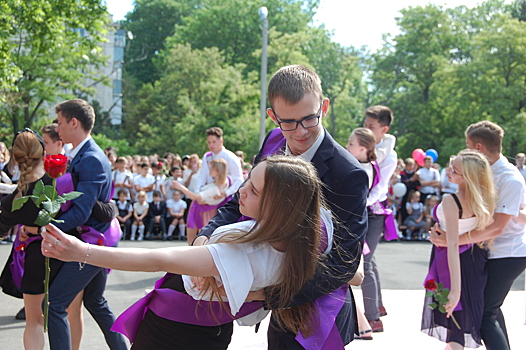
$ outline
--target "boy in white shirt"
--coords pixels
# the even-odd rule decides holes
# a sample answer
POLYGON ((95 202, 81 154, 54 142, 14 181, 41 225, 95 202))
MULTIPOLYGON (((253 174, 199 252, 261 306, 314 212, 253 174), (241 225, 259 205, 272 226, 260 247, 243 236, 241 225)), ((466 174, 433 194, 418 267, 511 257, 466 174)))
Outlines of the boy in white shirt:
POLYGON ((441 181, 440 174, 436 169, 432 167, 433 162, 433 158, 430 156, 425 156, 424 161, 424 167, 418 170, 417 174, 419 175, 420 186, 420 194, 421 192, 420 202, 424 203, 427 196, 430 195, 439 195, 439 189, 441 185, 441 181))
MULTIPOLYGON (((521 210, 526 207, 526 185, 524 179, 516 167, 512 165, 502 153, 502 140, 504 136, 504 130, 499 126, 489 121, 482 121, 469 126, 466 131, 466 145, 468 149, 476 150, 486 155, 491 166, 495 186, 497 193, 497 205, 493 216, 494 222, 483 230, 473 230, 466 234, 459 237, 459 245, 482 242, 493 239, 489 245, 487 266, 488 278, 484 292, 484 311, 481 328, 481 335, 487 350, 505 350, 510 349, 504 318, 500 308, 504 301, 514 281, 526 269, 526 243, 525 224, 517 218, 521 210)), ((447 246, 444 233, 436 233, 432 230, 431 241, 438 246, 447 246)))
POLYGON ((184 215, 187 208, 187 204, 182 198, 182 193, 178 190, 174 190, 173 195, 173 199, 170 199, 166 202, 167 210, 166 224, 168 225, 167 239, 172 241, 173 237, 173 233, 177 225, 179 229, 179 240, 183 240, 185 237, 186 223, 185 225, 184 215))
POLYGON ((114 192, 113 199, 117 200, 119 199, 118 194, 121 190, 125 191, 126 195, 126 200, 130 200, 130 190, 133 186, 132 179, 132 174, 126 169, 127 159, 124 157, 118 157, 115 163, 115 169, 112 174, 112 178, 114 183, 114 192))
POLYGON ((140 169, 140 174, 135 178, 133 183, 135 189, 137 193, 144 191, 147 197, 146 201, 150 204, 153 200, 153 193, 155 186, 155 178, 151 175, 149 173, 150 168, 147 163, 143 163, 139 165, 140 169))

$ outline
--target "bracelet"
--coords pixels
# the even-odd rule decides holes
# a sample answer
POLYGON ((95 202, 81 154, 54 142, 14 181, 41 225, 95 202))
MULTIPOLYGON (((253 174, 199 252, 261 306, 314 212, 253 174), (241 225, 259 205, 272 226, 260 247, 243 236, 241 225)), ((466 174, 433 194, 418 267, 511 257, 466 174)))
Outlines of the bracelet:
POLYGON ((89 243, 87 243, 87 248, 88 248, 86 256, 84 262, 82 263, 79 262, 79 270, 82 270, 85 266, 89 257, 89 255, 91 247, 89 243))

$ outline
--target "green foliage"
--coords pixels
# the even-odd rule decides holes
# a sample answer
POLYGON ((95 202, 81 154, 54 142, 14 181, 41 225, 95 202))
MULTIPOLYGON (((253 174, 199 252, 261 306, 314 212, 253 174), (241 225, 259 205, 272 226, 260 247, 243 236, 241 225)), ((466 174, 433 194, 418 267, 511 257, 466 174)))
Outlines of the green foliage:
POLYGON ((115 147, 116 151, 119 156, 126 155, 133 155, 138 153, 136 147, 130 145, 129 141, 125 138, 116 139, 112 139, 108 138, 105 134, 91 134, 96 143, 103 149, 110 146, 115 147))
POLYGON ((64 1, 60 0, 4 0, 0 9, 8 8, 7 14, 1 11, 0 50, 1 61, 0 72, 6 69, 2 64, 7 66, 7 74, 0 74, 0 90, 8 84, 11 88, 3 90, 0 117, 1 121, 11 125, 15 131, 24 126, 30 127, 37 119, 47 114, 44 108, 46 102, 53 103, 60 99, 93 93, 93 88, 86 87, 85 79, 95 77, 96 68, 106 60, 99 45, 104 39, 107 14, 105 7, 97 0, 64 1))
POLYGON ((188 0, 184 1, 170 0, 136 0, 134 10, 127 15, 125 20, 122 24, 122 28, 132 33, 133 37, 130 41, 125 54, 125 70, 135 79, 141 84, 148 83, 152 83, 160 77, 162 72, 157 69, 154 65, 153 60, 165 47, 165 39, 175 34, 175 25, 181 23, 183 17, 191 15, 194 10, 199 7, 201 1, 197 0, 188 0))
POLYGON ((408 157, 414 148, 435 148, 439 154, 439 162, 445 163, 449 157, 464 148, 464 130, 472 123, 486 119, 496 122, 505 129, 504 152, 515 154, 524 144, 524 134, 520 126, 523 121, 523 109, 526 105, 524 80, 526 55, 525 48, 525 24, 514 19, 507 13, 509 9, 503 1, 491 0, 483 3, 471 10, 463 6, 453 9, 447 9, 434 5, 411 7, 401 11, 402 16, 396 19, 402 33, 385 43, 382 50, 365 60, 369 78, 367 84, 370 88, 366 104, 385 104, 395 111, 395 120, 390 131, 398 136, 397 149, 400 157, 408 157))
POLYGON ((257 110, 258 94, 258 86, 253 77, 244 78, 241 73, 243 66, 230 66, 224 63, 224 59, 217 48, 194 50, 188 45, 180 45, 176 44, 163 56, 164 76, 154 84, 145 84, 138 93, 139 101, 130 111, 124 130, 136 147, 145 153, 162 153, 175 150, 180 154, 197 152, 202 153, 206 150, 205 130, 212 126, 222 127, 225 133, 225 147, 232 149, 242 149, 251 154, 257 149, 258 114, 257 110))

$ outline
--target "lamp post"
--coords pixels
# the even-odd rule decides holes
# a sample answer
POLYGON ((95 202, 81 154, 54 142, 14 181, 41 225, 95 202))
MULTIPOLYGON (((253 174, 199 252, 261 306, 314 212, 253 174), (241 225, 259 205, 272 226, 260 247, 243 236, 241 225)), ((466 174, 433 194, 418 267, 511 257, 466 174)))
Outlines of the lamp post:
POLYGON ((258 13, 262 22, 262 41, 261 76, 261 88, 260 111, 260 133, 259 144, 261 148, 266 134, 265 126, 266 114, 266 88, 267 66, 267 54, 268 32, 268 9, 264 6, 259 8, 258 13))

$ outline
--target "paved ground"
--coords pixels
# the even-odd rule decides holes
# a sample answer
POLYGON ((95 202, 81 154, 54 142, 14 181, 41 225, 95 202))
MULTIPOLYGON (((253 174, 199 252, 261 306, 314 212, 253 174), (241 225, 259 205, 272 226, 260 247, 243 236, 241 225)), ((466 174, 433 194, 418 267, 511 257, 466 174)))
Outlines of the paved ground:
MULTIPOLYGON (((441 342, 420 333, 420 319, 423 303, 423 294, 422 281, 426 274, 430 248, 429 243, 417 242, 394 243, 381 243, 376 253, 384 290, 383 297, 388 313, 383 319, 385 332, 374 335, 374 341, 357 340, 348 345, 345 349, 367 349, 372 350, 393 348, 438 350, 445 348, 441 342)), ((163 273, 138 273, 115 271, 110 276, 106 296, 116 314, 120 313, 144 294, 144 290, 152 287, 155 280, 161 277, 163 273)), ((503 307, 513 349, 523 349, 526 343, 525 312, 524 273, 515 283, 503 307)), ((7 350, 23 349, 22 340, 24 322, 15 320, 14 316, 22 305, 22 301, 10 297, 0 292, 0 349, 7 350)), ((266 349, 266 325, 264 321, 258 334, 250 327, 236 327, 230 349, 234 350, 251 349, 266 349)), ((85 332, 81 349, 92 350, 107 349, 102 334, 89 314, 85 312, 85 332)), ((150 248, 181 244, 177 242, 123 242, 122 247, 139 246, 150 248)), ((0 246, 0 267, 3 266, 12 246, 0 246)), ((359 302, 361 301, 361 292, 356 288, 355 293, 359 302)))

